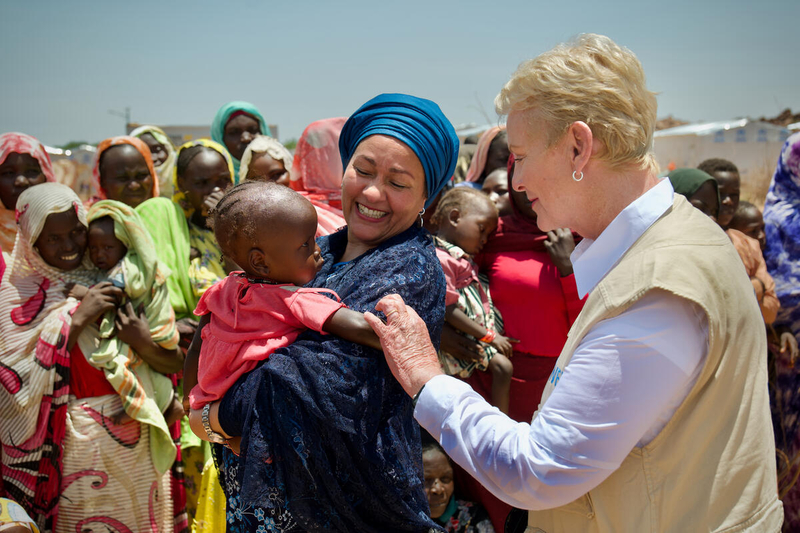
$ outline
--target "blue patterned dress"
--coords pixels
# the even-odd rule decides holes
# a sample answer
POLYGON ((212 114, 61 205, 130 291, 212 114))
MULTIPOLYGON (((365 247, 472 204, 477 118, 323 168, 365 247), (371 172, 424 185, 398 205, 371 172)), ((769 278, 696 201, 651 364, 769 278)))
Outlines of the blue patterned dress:
MULTIPOLYGON (((298 531, 321 532, 420 532, 440 529, 430 517, 422 479, 420 439, 410 400, 390 373, 382 352, 329 335, 306 331, 289 347, 275 351, 268 360, 238 381, 227 393, 219 409, 222 428, 231 435, 243 435, 240 458, 227 450, 223 451, 221 481, 228 498, 228 532, 298 531)), ((423 317, 437 348, 444 317, 445 280, 429 234, 416 225, 348 263, 337 263, 347 244, 346 229, 318 240, 326 263, 310 285, 334 290, 350 308, 360 312, 371 311, 382 296, 397 293, 423 317)))
MULTIPOLYGON (((777 168, 767 196, 764 212, 767 246, 764 254, 768 269, 776 284, 776 292, 781 304, 775 326, 789 329, 800 342, 800 132, 788 138, 779 158, 777 168)), ((770 389, 778 457, 779 481, 785 512, 785 527, 792 531, 800 529, 800 484, 790 485, 800 470, 800 365, 790 366, 787 357, 779 357, 773 349, 770 389)))

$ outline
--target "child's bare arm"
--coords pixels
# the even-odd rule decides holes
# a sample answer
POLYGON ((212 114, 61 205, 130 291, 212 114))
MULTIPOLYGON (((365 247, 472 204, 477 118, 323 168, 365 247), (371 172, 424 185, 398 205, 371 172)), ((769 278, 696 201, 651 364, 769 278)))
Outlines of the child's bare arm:
POLYGON ((187 414, 189 413, 189 394, 191 390, 197 383, 197 376, 199 356, 202 344, 201 330, 210 322, 211 314, 206 314, 201 317, 193 339, 187 351, 184 362, 183 385, 183 391, 184 395, 183 402, 184 409, 187 414))
MULTIPOLYGON (((454 304, 446 307, 445 317, 445 321, 456 329, 480 340, 486 336, 489 331, 484 327, 471 319, 454 304)), ((512 343, 518 343, 518 340, 496 333, 493 339, 486 342, 508 357, 513 356, 513 350, 512 343)))
POLYGON ((363 314, 343 307, 330 316, 323 326, 323 330, 328 333, 338 336, 349 341, 357 343, 381 350, 381 345, 378 337, 366 321, 363 314))

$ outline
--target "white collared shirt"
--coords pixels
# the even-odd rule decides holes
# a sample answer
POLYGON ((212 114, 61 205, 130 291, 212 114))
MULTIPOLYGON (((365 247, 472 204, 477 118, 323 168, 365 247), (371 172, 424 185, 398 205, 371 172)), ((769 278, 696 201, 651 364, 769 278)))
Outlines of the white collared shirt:
MULTIPOLYGON (((692 302, 661 291, 651 291, 620 315, 600 322, 583 338, 566 368, 555 368, 550 377, 558 383, 532 424, 515 422, 487 403, 465 383, 450 376, 436 376, 425 385, 415 409, 415 419, 440 442, 448 454, 500 499, 516 507, 537 510, 568 504, 601 483, 620 465, 633 447, 647 444, 661 431, 694 385, 706 358, 708 338, 707 320, 701 309, 692 302)), ((624 209, 594 241, 585 239, 576 248, 571 257, 580 296, 590 292, 616 264, 635 241, 672 205, 674 191, 666 178, 624 209)))

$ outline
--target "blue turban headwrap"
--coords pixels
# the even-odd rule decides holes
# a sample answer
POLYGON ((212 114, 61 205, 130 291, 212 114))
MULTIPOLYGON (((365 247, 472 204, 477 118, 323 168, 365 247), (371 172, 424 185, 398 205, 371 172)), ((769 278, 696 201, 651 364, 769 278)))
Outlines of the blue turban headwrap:
POLYGON ((366 137, 377 134, 389 136, 398 139, 412 149, 420 161, 424 170, 428 197, 425 205, 426 209, 453 175, 457 161, 459 141, 454 128, 436 103, 429 100, 403 94, 381 94, 364 104, 348 119, 343 128, 339 140, 339 147, 343 168, 346 168, 356 148, 366 137))

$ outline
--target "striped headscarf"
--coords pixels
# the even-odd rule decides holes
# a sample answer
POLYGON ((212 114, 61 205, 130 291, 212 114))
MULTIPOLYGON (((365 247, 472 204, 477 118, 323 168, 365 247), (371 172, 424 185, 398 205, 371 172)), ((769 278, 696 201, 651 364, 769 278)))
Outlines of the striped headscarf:
POLYGON ((107 198, 106 191, 101 187, 100 163, 103 153, 111 147, 126 144, 133 146, 144 158, 152 179, 153 184, 151 194, 152 198, 159 196, 159 178, 154 168, 149 148, 144 142, 137 138, 129 136, 117 136, 104 140, 98 145, 93 168, 93 185, 98 199, 102 200, 107 198))
MULTIPOLYGON (((259 126, 260 134, 269 136, 270 132, 266 121, 256 106, 250 103, 242 101, 232 101, 222 106, 217 112, 213 120, 211 128, 211 139, 224 147, 224 131, 227 124, 231 119, 233 115, 243 113, 248 115, 257 120, 259 126)), ((240 161, 232 156, 231 156, 234 168, 234 184, 238 184, 239 181, 240 161)))
MULTIPOLYGON (((11 153, 27 154, 35 158, 38 162, 47 182, 55 182, 56 180, 50 158, 41 142, 32 136, 21 133, 12 132, 0 135, 0 166, 4 163, 11 153)), ((17 227, 14 214, 16 205, 7 208, 0 203, 0 249, 7 254, 12 254, 17 231, 17 227)))
POLYGON ((130 132, 130 136, 139 139, 146 134, 152 135, 156 141, 164 146, 167 153, 167 159, 160 165, 154 168, 158 175, 159 189, 159 195, 167 197, 171 197, 172 193, 172 179, 177 156, 175 147, 170 139, 163 130, 156 126, 146 125, 137 128, 130 132))
MULTIPOLYGON (((91 364, 104 372, 106 378, 120 396, 126 413, 132 418, 150 426, 150 442, 152 458, 159 473, 165 472, 175 459, 176 451, 162 413, 172 399, 172 384, 169 378, 153 370, 129 346, 116 337, 115 315, 113 311, 106 314, 98 327, 87 327, 79 338, 81 349, 91 364)), ((179 339, 166 281, 170 271, 159 264, 153 240, 134 209, 120 202, 103 199, 89 208, 88 223, 107 216, 113 220, 115 236, 127 247, 127 253, 120 263, 124 282, 124 290, 136 312, 142 307, 149 326, 152 340, 163 348, 172 349, 177 348, 179 339)))
POLYGON ((86 213, 77 195, 67 186, 56 183, 45 183, 24 191, 18 201, 17 216, 19 227, 14 251, 0 282, 0 442, 3 448, 3 483, 6 491, 27 509, 33 509, 37 514, 35 518, 40 525, 54 520, 60 493, 62 447, 69 390, 69 374, 70 358, 66 348, 74 310, 78 304, 77 300, 65 296, 66 283, 93 284, 97 274, 86 256, 81 267, 67 272, 48 265, 34 247, 49 215, 74 209, 81 224, 87 226, 86 213))

